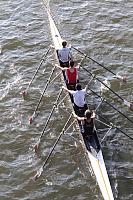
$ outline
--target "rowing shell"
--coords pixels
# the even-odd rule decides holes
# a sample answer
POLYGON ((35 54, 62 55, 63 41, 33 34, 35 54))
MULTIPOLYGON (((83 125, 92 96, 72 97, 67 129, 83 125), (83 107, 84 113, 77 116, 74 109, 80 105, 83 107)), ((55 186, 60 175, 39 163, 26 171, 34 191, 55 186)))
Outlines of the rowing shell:
MULTIPOLYGON (((105 165, 103 157, 101 148, 97 137, 96 130, 94 136, 94 137, 90 139, 91 138, 83 138, 83 139, 86 149, 85 149, 87 156, 89 159, 98 184, 102 194, 104 200, 114 200, 114 199, 110 183, 109 179, 105 165)), ((48 17, 50 25, 51 32, 53 41, 54 47, 56 51, 61 48, 62 48, 62 39, 59 32, 49 11, 48 12, 48 17)))

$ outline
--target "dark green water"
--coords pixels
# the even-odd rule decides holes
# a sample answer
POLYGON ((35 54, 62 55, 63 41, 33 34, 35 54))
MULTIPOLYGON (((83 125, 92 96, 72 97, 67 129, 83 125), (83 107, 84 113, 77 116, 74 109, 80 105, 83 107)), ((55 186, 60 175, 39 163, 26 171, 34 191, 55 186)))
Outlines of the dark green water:
MULTIPOLYGON (((36 156, 31 146, 34 145, 40 135, 55 101, 61 85, 59 77, 53 85, 48 87, 39 109, 40 113, 31 126, 28 120, 32 114, 38 102, 47 80, 53 67, 48 63, 54 62, 54 55, 52 51, 48 56, 46 61, 42 66, 40 73, 33 83, 30 88, 28 97, 25 101, 20 94, 27 86, 40 62, 42 55, 47 51, 48 47, 51 43, 51 38, 47 16, 43 6, 42 1, 29 1, 21 0, 8 1, 0 0, 0 43, 1 47, 0 64, 0 114, 1 118, 0 125, 0 145, 1 149, 0 154, 0 199, 3 200, 62 200, 87 200, 102 199, 94 178, 92 178, 88 167, 86 163, 81 144, 73 138, 79 138, 73 127, 62 138, 58 144, 51 158, 51 162, 47 164, 41 177, 36 182, 32 179, 36 172, 42 165, 48 154, 50 149, 63 127, 69 115, 63 108, 56 109, 41 141, 40 150, 36 156)), ((133 74, 132 70, 133 44, 132 40, 133 36, 133 1, 116 0, 102 1, 95 0, 91 1, 79 0, 68 1, 58 0, 54 1, 50 0, 50 5, 51 11, 61 35, 72 44, 83 51, 115 73, 127 74, 127 84, 123 84, 118 79, 113 79, 113 75, 94 63, 88 60, 84 61, 84 66, 93 69, 95 73, 102 78, 106 77, 110 80, 111 88, 126 100, 132 99, 132 86, 133 82, 132 78, 133 74)), ((133 164, 132 141, 122 134, 113 128, 103 143, 103 152, 111 183, 115 199, 122 200, 133 200, 133 164)), ((131 136, 133 136, 132 130, 133 124, 104 103, 103 103, 100 109, 106 117, 131 136)), ((115 95, 107 91, 104 95, 112 104, 117 106, 122 112, 133 120, 133 112, 128 109, 115 95)), ((82 69, 80 75, 81 82, 85 85, 90 78, 82 69)), ((86 98, 89 104, 96 103, 98 100, 90 96, 86 98)), ((99 136, 102 139, 106 130, 104 132, 104 126, 98 125, 102 132, 99 136)), ((75 60, 80 61, 81 55, 74 51, 75 60)), ((96 81, 95 86, 98 90, 99 85, 96 81)), ((59 70, 54 73, 58 74, 59 70)))

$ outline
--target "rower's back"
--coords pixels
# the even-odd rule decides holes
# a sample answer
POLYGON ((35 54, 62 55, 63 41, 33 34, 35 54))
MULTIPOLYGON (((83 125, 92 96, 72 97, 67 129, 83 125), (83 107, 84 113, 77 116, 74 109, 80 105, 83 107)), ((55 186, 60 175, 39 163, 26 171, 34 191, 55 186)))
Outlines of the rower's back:
POLYGON ((72 50, 68 47, 67 48, 67 43, 68 42, 64 41, 62 43, 62 48, 58 50, 58 59, 59 57, 60 65, 63 67, 69 67, 69 61, 71 60, 72 56, 70 51, 72 50))

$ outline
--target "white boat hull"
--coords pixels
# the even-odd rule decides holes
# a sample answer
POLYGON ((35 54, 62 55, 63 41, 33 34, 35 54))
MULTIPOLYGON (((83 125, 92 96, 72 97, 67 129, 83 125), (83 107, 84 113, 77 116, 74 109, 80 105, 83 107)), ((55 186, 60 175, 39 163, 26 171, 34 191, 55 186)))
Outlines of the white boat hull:
MULTIPOLYGON (((97 152, 94 156, 90 151, 87 150, 87 153, 94 173, 98 184, 101 191, 102 195, 104 199, 105 200, 114 200, 114 199, 108 176, 104 161, 101 149, 98 153, 97 152)), ((62 48, 62 39, 58 30, 56 27, 54 22, 49 12, 48 11, 48 15, 50 26, 52 37, 55 49, 57 50, 61 48, 62 48)))
POLYGON ((98 184, 104 199, 107 200, 114 200, 114 199, 110 183, 107 172, 104 161, 101 149, 97 154, 98 155, 92 155, 92 153, 88 151, 87 151, 89 159, 91 163, 92 168, 97 180, 97 182, 98 184))

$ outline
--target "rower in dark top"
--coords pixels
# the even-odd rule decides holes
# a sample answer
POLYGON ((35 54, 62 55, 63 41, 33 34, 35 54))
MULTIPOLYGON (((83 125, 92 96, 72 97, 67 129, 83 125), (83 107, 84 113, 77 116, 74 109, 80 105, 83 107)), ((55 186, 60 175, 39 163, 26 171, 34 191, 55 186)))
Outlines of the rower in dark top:
POLYGON ((82 135, 84 139, 85 144, 88 150, 91 151, 91 147, 95 148, 96 151, 99 151, 100 150, 100 146, 97 136, 95 128, 95 117, 96 115, 94 111, 90 111, 88 108, 85 112, 84 117, 80 117, 78 116, 74 113, 73 114, 75 118, 77 118, 78 121, 82 123, 79 123, 80 125, 82 135))
POLYGON ((85 112, 84 117, 81 117, 77 116, 74 112, 74 117, 78 119, 80 122, 81 120, 82 134, 85 136, 89 136, 93 134, 94 130, 95 115, 95 112, 94 111, 90 111, 88 108, 85 112))
POLYGON ((93 134, 94 128, 94 118, 91 117, 92 114, 93 113, 87 110, 85 113, 86 119, 85 117, 84 122, 83 129, 84 127, 83 132, 83 134, 88 135, 93 134))

